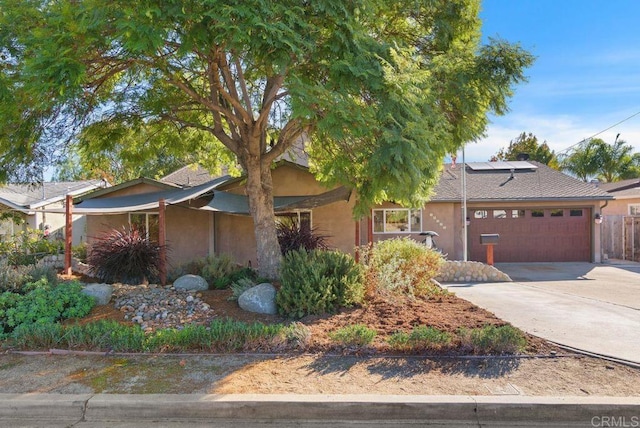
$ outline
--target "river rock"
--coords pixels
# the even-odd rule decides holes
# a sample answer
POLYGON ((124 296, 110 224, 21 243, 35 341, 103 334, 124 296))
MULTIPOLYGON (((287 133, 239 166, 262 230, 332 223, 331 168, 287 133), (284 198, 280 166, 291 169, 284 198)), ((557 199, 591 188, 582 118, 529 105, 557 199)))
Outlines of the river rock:
POLYGON ((262 283, 247 290, 239 296, 238 301, 239 306, 244 310, 251 312, 276 315, 277 313, 277 309, 275 301, 276 291, 273 285, 268 283, 262 283))
POLYGON ((178 290, 193 290, 200 291, 208 289, 208 284, 204 278, 200 276, 191 274, 187 274, 182 276, 175 280, 173 286, 178 290))
POLYGON ((98 305, 104 305, 108 304, 111 298, 113 291, 113 286, 109 284, 99 283, 92 283, 85 286, 82 291, 85 294, 95 298, 98 305))

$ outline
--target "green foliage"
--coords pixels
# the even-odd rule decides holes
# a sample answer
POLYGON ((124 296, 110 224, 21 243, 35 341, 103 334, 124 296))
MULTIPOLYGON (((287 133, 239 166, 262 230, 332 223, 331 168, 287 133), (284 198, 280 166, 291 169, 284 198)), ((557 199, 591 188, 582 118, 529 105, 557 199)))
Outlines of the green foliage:
POLYGON ((0 292, 7 291, 15 292, 21 294, 28 292, 28 287, 25 287, 26 284, 36 282, 42 278, 46 278, 49 284, 54 285, 58 284, 58 278, 56 270, 51 267, 40 267, 32 265, 26 266, 20 265, 15 267, 7 265, 7 260, 0 260, 0 292))
POLYGON ((140 327, 124 325, 114 321, 100 321, 84 324, 62 325, 55 323, 24 325, 14 330, 10 337, 13 345, 21 348, 40 349, 55 346, 70 349, 87 349, 99 351, 128 352, 175 352, 203 350, 213 352, 233 352, 249 350, 269 349, 272 343, 278 342, 283 330, 283 325, 265 325, 261 323, 253 323, 249 324, 229 319, 211 321, 210 325, 187 325, 180 329, 162 329, 146 335, 140 327))
POLYGON ((88 314, 95 303, 94 299, 82 293, 82 284, 76 281, 62 283, 56 286, 49 283, 45 277, 33 283, 26 284, 24 288, 30 290, 25 294, 6 292, 0 294, 0 326, 5 334, 10 332, 19 325, 36 323, 41 324, 53 323, 63 319, 82 317, 88 314))
POLYGON ((640 176, 640 154, 633 152, 633 146, 628 144, 624 141, 616 139, 613 144, 608 144, 600 138, 594 138, 582 142, 560 158, 560 166, 564 170, 584 181, 594 178, 604 182, 611 182, 640 176))
POLYGON ((134 226, 130 228, 124 227, 120 230, 115 229, 105 233, 94 239, 87 259, 91 273, 102 281, 111 282, 119 281, 131 284, 138 284, 145 280, 152 280, 158 277, 160 266, 160 245, 146 238, 143 233, 134 226))
POLYGON ((304 349, 307 345, 311 337, 311 332, 309 328, 305 324, 298 322, 293 322, 286 326, 282 329, 281 334, 284 338, 287 344, 291 345, 298 349, 304 349))
POLYGON ((421 326, 417 326, 409 333, 401 332, 397 332, 389 337, 388 342, 392 349, 403 351, 411 350, 411 351, 431 349, 435 349, 451 344, 452 337, 449 333, 441 331, 433 327, 421 326))
POLYGON ((56 255, 64 252, 64 242, 59 240, 51 239, 45 239, 42 231, 35 229, 27 229, 29 230, 19 232, 9 237, 7 240, 0 242, 0 258, 6 259, 8 263, 14 266, 23 266, 35 264, 38 260, 47 255, 56 255))
POLYGON ((255 286, 256 284, 252 279, 248 278, 241 278, 236 281, 232 283, 230 287, 232 295, 227 299, 233 301, 237 301, 240 296, 246 291, 251 288, 255 286))
POLYGON ((330 249, 326 241, 327 237, 318 233, 317 229, 312 229, 308 227, 301 227, 295 222, 279 222, 277 225, 277 235, 282 255, 286 254, 289 251, 303 249, 308 251, 317 249, 324 250, 330 249))
POLYGON ((78 260, 83 263, 87 262, 88 245, 84 242, 80 244, 72 247, 72 256, 78 260))
POLYGON ((198 275, 203 277, 212 289, 222 289, 229 288, 234 283, 241 280, 246 279, 256 282, 261 279, 256 271, 250 268, 241 266, 235 263, 229 254, 222 254, 217 256, 209 256, 191 261, 175 268, 168 274, 168 281, 173 282, 181 276, 188 274, 198 275))
POLYGON ((558 161, 553 150, 550 149, 546 141, 540 144, 536 136, 531 133, 522 132, 516 139, 510 141, 508 148, 501 148, 496 155, 491 157, 490 161, 514 161, 518 160, 518 155, 523 154, 529 155, 528 159, 542 163, 556 169, 559 169, 558 161))
MULTIPOLYGON (((57 152, 56 142, 79 141, 88 154, 125 154, 123 166, 144 164, 148 153, 188 158, 187 153, 211 154, 212 163, 220 156, 241 167, 256 182, 246 187, 249 196, 266 210, 253 210, 260 249, 278 248, 275 225, 267 209, 271 194, 270 165, 307 134, 314 167, 321 181, 348 185, 358 193, 357 214, 364 215, 371 205, 390 199, 407 206, 422 206, 436 181, 444 156, 482 135, 488 122, 488 113, 504 114, 515 85, 525 80, 524 69, 533 63, 533 57, 517 45, 494 39, 482 47, 479 0, 385 1, 360 0, 353 2, 334 0, 264 2, 252 0, 222 6, 213 2, 171 0, 141 4, 123 0, 104 2, 65 0, 53 2, 20 2, 0 0, 0 156, 3 166, 0 177, 37 175, 39 167, 57 152)), ((280 258, 279 252, 257 251, 262 276, 274 277, 280 258)), ((98 161, 95 167, 106 170, 98 161)))
POLYGON ((498 326, 489 325, 482 328, 470 329, 460 328, 458 332, 463 348, 472 349, 475 354, 513 354, 522 351, 526 345, 526 339, 521 331, 509 325, 498 326))
POLYGON ((294 318, 300 318, 306 315, 333 312, 342 306, 348 307, 362 302, 364 297, 364 279, 362 267, 354 261, 351 256, 335 251, 311 250, 289 251, 285 256, 281 268, 281 287, 276 296, 276 302, 280 314, 294 318))
POLYGON ((366 325, 360 324, 356 324, 354 325, 349 325, 329 333, 328 334, 331 339, 345 346, 365 346, 371 344, 376 335, 376 331, 367 327, 366 325))
POLYGON ((405 295, 411 297, 437 295, 445 292, 433 283, 432 279, 438 275, 443 259, 441 254, 410 238, 396 238, 376 242, 371 246, 359 249, 366 269, 367 283, 368 290, 372 293, 393 294, 405 295))

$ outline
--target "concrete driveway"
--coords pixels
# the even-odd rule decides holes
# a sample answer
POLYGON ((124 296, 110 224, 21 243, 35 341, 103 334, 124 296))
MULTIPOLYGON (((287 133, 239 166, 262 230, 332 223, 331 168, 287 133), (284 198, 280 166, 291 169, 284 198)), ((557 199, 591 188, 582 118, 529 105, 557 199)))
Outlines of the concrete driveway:
POLYGON ((510 276, 514 282, 508 283, 451 283, 443 285, 458 296, 490 311, 502 319, 527 332, 554 342, 589 352, 640 364, 640 264, 635 263, 603 264, 577 263, 530 263, 526 264, 504 263, 495 266, 510 276))

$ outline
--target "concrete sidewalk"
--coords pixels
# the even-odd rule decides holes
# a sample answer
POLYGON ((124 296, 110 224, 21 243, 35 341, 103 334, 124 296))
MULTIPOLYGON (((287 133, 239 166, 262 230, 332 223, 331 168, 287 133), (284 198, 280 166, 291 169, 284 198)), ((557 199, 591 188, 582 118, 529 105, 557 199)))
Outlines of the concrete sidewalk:
POLYGON ((133 427, 214 426, 218 427, 273 426, 319 427, 329 424, 334 427, 351 426, 483 426, 637 426, 640 422, 640 398, 576 397, 535 397, 451 396, 302 395, 108 395, 0 394, 0 427, 133 427), (607 425, 614 418, 617 425, 607 425))
POLYGON ((604 265, 585 263, 534 263, 530 264, 499 264, 495 266, 515 279, 513 283, 465 283, 443 284, 458 296, 490 311, 500 318, 527 332, 557 343, 588 352, 640 364, 640 268, 637 264, 625 265, 604 265))

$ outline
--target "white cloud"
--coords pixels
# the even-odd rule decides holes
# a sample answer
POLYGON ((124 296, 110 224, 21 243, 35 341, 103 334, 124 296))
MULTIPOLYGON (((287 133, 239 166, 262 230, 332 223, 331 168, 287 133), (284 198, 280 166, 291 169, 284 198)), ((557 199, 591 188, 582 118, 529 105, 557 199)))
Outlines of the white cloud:
POLYGON ((508 114, 507 116, 493 119, 486 132, 487 136, 476 143, 470 143, 466 146, 465 153, 466 161, 486 161, 503 147, 507 147, 510 141, 514 139, 523 132, 532 133, 542 142, 546 141, 550 148, 556 152, 561 152, 585 139, 595 135, 609 143, 613 143, 618 133, 620 133, 620 138, 633 146, 636 152, 640 152, 640 114, 608 130, 600 132, 635 113, 626 111, 612 113, 595 118, 564 115, 522 115, 508 114))

